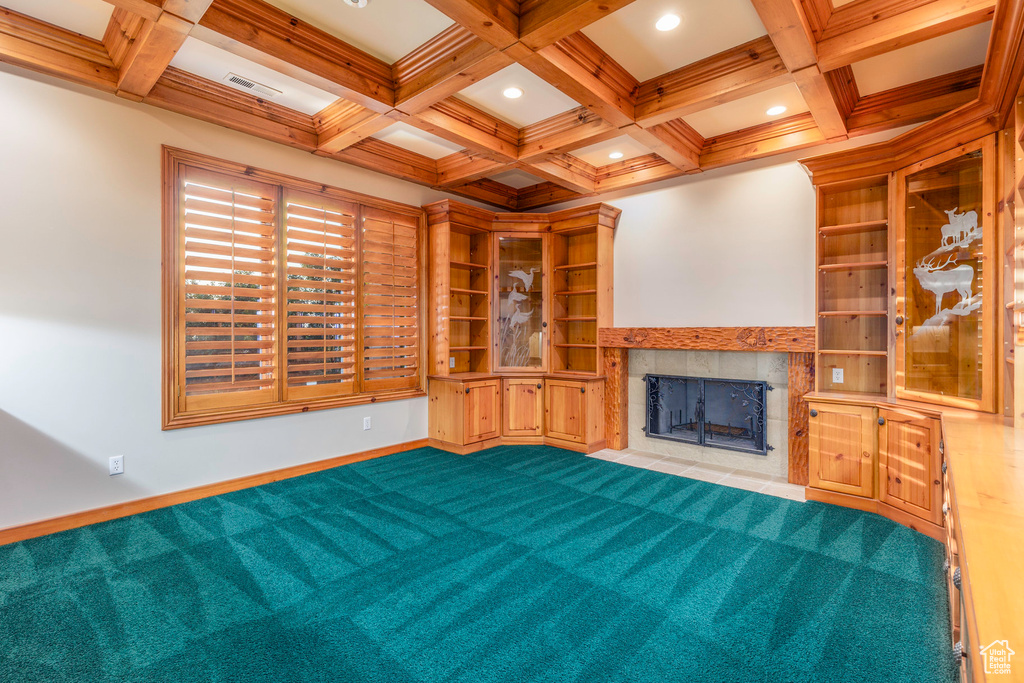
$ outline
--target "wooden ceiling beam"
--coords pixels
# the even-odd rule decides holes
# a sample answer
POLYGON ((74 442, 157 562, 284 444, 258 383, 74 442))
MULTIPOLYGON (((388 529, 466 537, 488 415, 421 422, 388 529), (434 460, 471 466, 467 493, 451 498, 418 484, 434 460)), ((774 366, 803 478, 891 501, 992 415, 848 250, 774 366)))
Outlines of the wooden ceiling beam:
POLYGON ((585 107, 579 107, 522 128, 519 132, 519 160, 527 162, 545 157, 550 154, 570 152, 576 149, 617 137, 622 134, 620 129, 605 121, 596 114, 585 107))
POLYGON ((520 32, 519 41, 532 50, 539 50, 567 37, 629 4, 634 0, 521 0, 519 26, 520 32))
POLYGON ((515 50, 509 50, 509 54, 525 67, 612 125, 618 127, 634 123, 634 100, 638 85, 637 81, 591 40, 581 33, 575 33, 536 52, 520 46, 515 50))
POLYGON ((511 211, 518 211, 518 191, 514 188, 489 179, 481 179, 461 185, 441 188, 446 192, 483 202, 511 211))
POLYGON ((500 50, 504 49, 516 43, 519 39, 519 2, 515 0, 425 0, 432 6, 486 42, 500 50))
POLYGON ((544 182, 534 185, 519 189, 517 195, 517 211, 524 211, 566 201, 582 198, 586 196, 550 182, 544 182))
POLYGON ((318 138, 317 149, 328 154, 338 152, 392 125, 396 121, 387 115, 383 115, 346 100, 338 100, 313 116, 318 138))
POLYGON ((374 138, 368 137, 338 152, 332 153, 316 151, 315 154, 340 160, 368 170, 386 174, 416 183, 433 187, 437 184, 436 162, 430 158, 374 138))
POLYGON ((215 0, 192 32, 192 36, 279 72, 380 113, 388 113, 393 107, 395 97, 390 65, 260 0, 215 0))
POLYGON ((596 189, 595 180, 596 168, 581 160, 566 154, 551 156, 545 159, 532 162, 528 164, 521 162, 515 165, 521 169, 550 182, 575 192, 583 194, 593 193, 596 189))
POLYGON ((729 165, 744 161, 758 159, 786 152, 805 148, 824 143, 826 139, 817 126, 811 113, 804 113, 781 120, 710 138, 706 142, 701 155, 701 168, 705 170, 729 165))
POLYGON ((513 63, 512 59, 458 24, 454 24, 412 52, 398 60, 392 67, 392 75, 395 86, 395 108, 409 114, 414 114, 460 91, 469 85, 486 77, 513 63))
MULTIPOLYGON (((132 14, 151 21, 156 21, 164 10, 164 2, 161 0, 105 0, 107 3, 132 14)), ((179 13, 179 16, 185 17, 179 13)))
POLYGON ((174 67, 169 67, 144 99, 144 103, 305 151, 315 151, 317 143, 317 134, 311 117, 221 84, 188 73, 174 67))
POLYGON ((113 93, 117 87, 118 73, 102 42, 58 27, 5 8, 0 7, 0 61, 113 93))
POLYGON ((451 154, 436 160, 437 184, 440 187, 455 185, 462 185, 508 169, 508 162, 495 160, 463 151, 451 154))
POLYGON ((600 193, 614 191, 680 176, 689 173, 700 172, 696 169, 688 172, 683 171, 669 163, 656 154, 650 154, 643 156, 607 165, 599 168, 596 179, 596 191, 600 193))
MULTIPOLYGON (((150 20, 115 7, 103 41, 119 69, 118 87, 116 94, 139 102, 146 96, 169 65, 174 56, 184 43, 195 24, 168 11, 163 11, 156 20, 150 20)), ((200 16, 213 0, 205 0, 205 8, 196 3, 187 8, 200 16)))
POLYGON ((635 114, 636 122, 645 128, 778 86, 793 80, 768 35, 744 44, 640 84, 636 102, 635 114))
POLYGON ((929 120, 977 99, 983 70, 982 65, 859 98, 847 121, 851 134, 859 135, 929 120))
POLYGON ((435 104, 413 116, 401 118, 406 122, 422 130, 429 132, 491 159, 511 162, 517 160, 518 150, 518 129, 457 98, 449 98, 435 104))
POLYGON ((838 10, 818 46, 818 66, 823 71, 828 71, 897 49, 991 20, 995 9, 996 0, 932 0, 895 15, 885 17, 854 28, 834 27, 835 19, 842 16, 838 10))
POLYGON ((839 99, 832 89, 829 81, 815 64, 791 73, 793 78, 817 126, 828 141, 836 141, 845 139, 848 135, 848 130, 844 114, 840 107, 839 99))
POLYGON ((645 146, 681 171, 699 170, 700 154, 705 139, 695 130, 681 119, 677 119, 645 129, 635 125, 625 127, 620 130, 645 146))

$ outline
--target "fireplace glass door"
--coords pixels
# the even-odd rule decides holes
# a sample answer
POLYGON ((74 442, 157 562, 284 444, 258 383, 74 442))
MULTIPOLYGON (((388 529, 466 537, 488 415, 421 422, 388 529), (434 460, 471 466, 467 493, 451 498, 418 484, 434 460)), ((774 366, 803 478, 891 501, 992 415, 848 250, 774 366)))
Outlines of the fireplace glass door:
POLYGON ((989 195, 992 190, 985 180, 991 160, 980 143, 968 152, 917 165, 900 174, 901 194, 905 206, 900 235, 900 269, 897 297, 896 337, 897 349, 896 395, 976 409, 989 409, 993 368, 993 317, 990 311, 994 301, 994 262, 990 253, 995 237, 995 219, 989 195))
POLYGON ((546 368, 545 337, 546 320, 544 298, 545 279, 544 275, 544 237, 528 235, 498 235, 496 256, 498 288, 495 321, 496 327, 494 336, 496 364, 499 371, 542 370, 546 368))

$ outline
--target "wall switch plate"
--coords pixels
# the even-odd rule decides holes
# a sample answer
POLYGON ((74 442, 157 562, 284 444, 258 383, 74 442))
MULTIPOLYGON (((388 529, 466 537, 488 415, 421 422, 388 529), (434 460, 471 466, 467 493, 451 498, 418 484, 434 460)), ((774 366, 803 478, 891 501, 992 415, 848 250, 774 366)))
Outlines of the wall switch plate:
POLYGON ((109 458, 109 473, 111 476, 125 473, 124 472, 124 455, 117 455, 109 458))
POLYGON ((843 368, 832 368, 832 382, 836 384, 840 384, 844 383, 844 372, 843 368))
POLYGON ((451 356, 449 362, 449 367, 451 368, 455 368, 455 365, 456 361, 454 356, 451 356))
POLYGON ((364 417, 363 420, 363 430, 370 430, 372 424, 371 417, 364 417))

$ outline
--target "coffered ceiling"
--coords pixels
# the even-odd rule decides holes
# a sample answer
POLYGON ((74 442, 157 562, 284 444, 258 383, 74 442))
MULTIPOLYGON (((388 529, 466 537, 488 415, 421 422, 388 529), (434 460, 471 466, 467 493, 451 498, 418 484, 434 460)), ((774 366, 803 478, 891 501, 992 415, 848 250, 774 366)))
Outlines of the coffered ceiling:
POLYGON ((1024 0, 373 0, 363 9, 335 0, 0 0, 0 60, 338 160, 513 210, 526 210, 569 199, 643 184, 970 111, 1007 110, 1003 94, 1023 68, 1024 0))

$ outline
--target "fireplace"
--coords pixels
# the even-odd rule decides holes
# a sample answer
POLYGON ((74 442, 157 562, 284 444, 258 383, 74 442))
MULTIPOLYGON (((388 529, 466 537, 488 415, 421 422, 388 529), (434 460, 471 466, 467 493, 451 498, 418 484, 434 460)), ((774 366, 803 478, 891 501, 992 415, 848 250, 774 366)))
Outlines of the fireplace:
POLYGON ((773 389, 767 382, 648 374, 644 378, 647 390, 645 434, 650 437, 762 455, 773 449, 767 442, 765 421, 766 392, 773 389))

